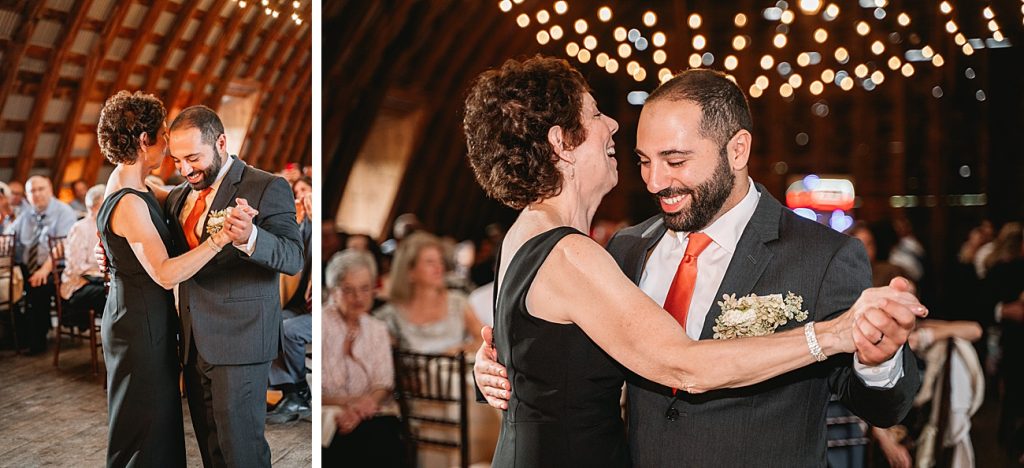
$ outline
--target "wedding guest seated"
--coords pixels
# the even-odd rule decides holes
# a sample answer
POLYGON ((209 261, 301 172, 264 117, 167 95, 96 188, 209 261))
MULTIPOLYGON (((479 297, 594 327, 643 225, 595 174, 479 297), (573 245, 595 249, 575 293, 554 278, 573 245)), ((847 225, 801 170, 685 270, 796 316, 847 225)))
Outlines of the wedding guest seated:
POLYGON ((26 186, 29 194, 30 208, 23 209, 9 230, 17 235, 15 257, 26 279, 25 306, 24 318, 19 318, 18 334, 24 335, 18 340, 19 345, 27 346, 29 355, 39 354, 45 352, 47 335, 51 327, 50 318, 51 302, 56 292, 50 278, 53 266, 49 258, 49 239, 53 237, 65 237, 76 220, 73 210, 66 204, 53 196, 53 188, 49 179, 41 176, 34 176, 28 179, 26 186))
POLYGON ((355 466, 395 467, 402 466, 403 453, 397 405, 393 398, 394 369, 387 326, 379 320, 368 315, 373 302, 377 271, 376 263, 370 253, 345 250, 334 256, 326 267, 327 299, 322 312, 322 385, 323 423, 326 435, 323 441, 322 461, 324 467, 355 466))
POLYGON ((7 184, 0 182, 0 232, 6 232, 9 226, 13 224, 15 218, 13 206, 11 204, 11 190, 7 184))
POLYGON ((287 422, 303 417, 309 417, 311 413, 311 395, 305 373, 305 346, 312 341, 312 250, 311 246, 312 230, 312 187, 310 179, 302 178, 293 185, 293 191, 296 199, 297 219, 303 241, 304 255, 303 271, 296 275, 281 275, 282 320, 280 343, 281 349, 278 358, 272 362, 269 382, 271 387, 282 391, 283 397, 267 415, 267 423, 280 423, 287 422))
POLYGON ((14 211, 15 217, 19 216, 23 212, 27 213, 31 211, 31 205, 26 197, 25 186, 21 181, 13 180, 8 183, 10 191, 10 203, 14 211))
POLYGON ((400 242, 391 266, 389 302, 374 313, 377 317, 386 322, 397 339, 400 347, 411 351, 430 354, 454 353, 460 350, 472 350, 479 346, 481 324, 472 310, 465 295, 459 292, 447 290, 445 280, 445 265, 442 242, 435 236, 424 232, 415 232, 400 242))
POLYGON ((88 189, 84 197, 84 205, 86 209, 86 216, 73 225, 64 241, 65 267, 62 273, 60 296, 65 301, 63 305, 63 321, 65 325, 77 327, 83 329, 88 326, 89 310, 93 310, 98 318, 105 308, 106 296, 103 275, 93 253, 93 249, 99 241, 96 218, 104 197, 105 185, 99 184, 88 189))
POLYGON ((87 192, 90 187, 84 180, 78 179, 72 183, 70 187, 74 198, 69 202, 69 206, 74 210, 79 219, 80 219, 86 216, 88 211, 85 199, 87 192))

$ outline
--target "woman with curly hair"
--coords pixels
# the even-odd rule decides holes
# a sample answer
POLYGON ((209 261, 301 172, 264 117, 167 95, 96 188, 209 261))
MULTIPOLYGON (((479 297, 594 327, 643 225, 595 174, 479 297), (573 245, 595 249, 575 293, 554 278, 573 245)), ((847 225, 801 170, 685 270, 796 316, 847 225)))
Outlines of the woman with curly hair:
POLYGON ((834 320, 812 324, 820 349, 817 353, 803 326, 762 337, 696 341, 687 337, 679 323, 623 274, 613 257, 586 235, 600 201, 617 183, 614 134, 620 129, 615 120, 601 113, 582 76, 564 60, 538 57, 523 61, 509 60, 499 69, 487 71, 477 79, 466 101, 464 123, 470 164, 478 181, 488 195, 521 212, 504 239, 497 269, 494 348, 481 347, 476 363, 495 360, 506 368, 512 395, 492 378, 494 368, 476 368, 477 383, 491 404, 506 409, 492 466, 627 466, 631 463, 619 402, 626 368, 653 382, 690 393, 751 385, 810 364, 833 354, 854 352, 852 325, 855 307, 834 320))
POLYGON ((101 111, 97 129, 98 142, 104 156, 116 165, 107 182, 105 197, 97 216, 97 225, 110 272, 110 288, 102 322, 103 351, 107 369, 109 420, 107 467, 185 466, 183 419, 178 385, 179 367, 176 336, 180 327, 171 290, 175 285, 193 276, 230 241, 226 232, 217 232, 196 248, 178 257, 169 258, 168 251, 171 235, 164 220, 161 199, 167 195, 147 187, 143 180, 165 159, 167 146, 166 111, 160 100, 148 93, 121 91, 107 100, 101 111))

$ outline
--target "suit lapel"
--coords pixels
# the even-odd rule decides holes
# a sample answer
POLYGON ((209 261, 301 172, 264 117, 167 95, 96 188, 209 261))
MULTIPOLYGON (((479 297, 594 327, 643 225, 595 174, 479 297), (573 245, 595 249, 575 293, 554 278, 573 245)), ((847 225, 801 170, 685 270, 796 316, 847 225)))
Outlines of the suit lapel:
MULTIPOLYGON (((231 156, 232 161, 231 166, 221 183, 209 208, 209 212, 217 211, 226 209, 228 206, 232 206, 237 192, 237 186, 240 181, 246 164, 233 156, 231 156)), ((205 240, 209 236, 206 226, 210 218, 208 215, 204 221, 201 240, 205 240)))
POLYGON ((653 250, 664 235, 667 229, 662 218, 661 217, 641 234, 641 241, 636 243, 631 250, 628 257, 633 263, 628 273, 631 280, 638 286, 641 280, 646 262, 653 250))
POLYGON ((706 316, 700 339, 709 339, 713 337, 715 321, 722 312, 718 302, 723 294, 735 294, 738 298, 750 294, 772 259, 773 253, 767 244, 779 238, 779 223, 782 207, 760 184, 755 184, 756 189, 761 193, 758 205, 742 234, 719 289, 706 316))

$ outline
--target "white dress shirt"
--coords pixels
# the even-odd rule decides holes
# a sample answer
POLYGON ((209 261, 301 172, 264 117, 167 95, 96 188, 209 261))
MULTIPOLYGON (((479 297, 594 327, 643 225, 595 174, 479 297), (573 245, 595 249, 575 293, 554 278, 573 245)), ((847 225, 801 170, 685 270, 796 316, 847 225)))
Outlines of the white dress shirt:
MULTIPOLYGON (((688 312, 685 330, 688 337, 695 340, 700 339, 707 314, 716 299, 716 295, 725 275, 741 236, 757 207, 760 195, 752 180, 748 178, 749 190, 739 203, 702 231, 711 238, 712 242, 697 258, 698 273, 688 312)), ((667 230, 645 264, 639 287, 651 298, 663 306, 669 290, 687 246, 689 233, 667 230)), ((902 349, 893 358, 877 366, 865 366, 854 358, 854 368, 863 381, 870 386, 890 388, 903 376, 902 359, 902 349)))
MULTIPOLYGON (((220 186, 231 166, 234 162, 234 158, 228 157, 226 163, 222 166, 210 188, 213 189, 206 195, 206 209, 197 222, 194 233, 197 239, 202 239, 202 235, 204 231, 206 219, 209 213, 212 203, 215 199, 220 186)), ((201 191, 191 190, 187 196, 183 207, 179 215, 179 221, 183 227, 199 197, 201 191)), ((251 256, 253 252, 257 235, 257 227, 254 225, 249 238, 246 244, 232 244, 239 250, 251 256)))

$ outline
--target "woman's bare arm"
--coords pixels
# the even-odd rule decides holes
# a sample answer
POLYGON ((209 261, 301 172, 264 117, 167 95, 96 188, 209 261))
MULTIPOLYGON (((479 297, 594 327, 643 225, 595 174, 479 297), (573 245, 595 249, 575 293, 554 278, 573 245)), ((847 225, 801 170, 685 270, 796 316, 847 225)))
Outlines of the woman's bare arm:
MULTIPOLYGON (((623 275, 610 255, 589 239, 581 236, 568 236, 559 242, 540 269, 527 297, 527 307, 533 316, 554 322, 575 323, 599 346, 619 362, 643 377, 665 385, 695 393, 715 389, 751 385, 813 363, 802 327, 768 336, 727 340, 690 340, 676 321, 623 275)), ((848 312, 836 320, 816 323, 814 327, 823 353, 830 355, 855 351, 852 335, 853 313, 848 312)), ((863 306, 900 307, 911 300, 888 290, 888 296, 876 298, 863 306)))
POLYGON ((150 218, 149 207, 141 197, 133 194, 127 194, 119 201, 110 221, 113 232, 125 238, 143 267, 152 279, 165 289, 169 289, 193 276, 215 256, 218 250, 230 242, 225 232, 220 232, 213 236, 198 247, 177 257, 169 258, 166 248, 150 218))

